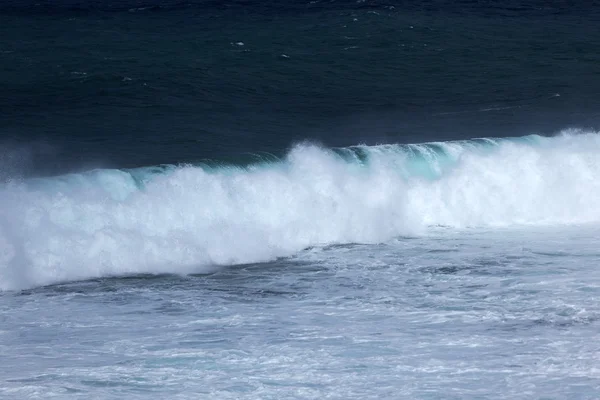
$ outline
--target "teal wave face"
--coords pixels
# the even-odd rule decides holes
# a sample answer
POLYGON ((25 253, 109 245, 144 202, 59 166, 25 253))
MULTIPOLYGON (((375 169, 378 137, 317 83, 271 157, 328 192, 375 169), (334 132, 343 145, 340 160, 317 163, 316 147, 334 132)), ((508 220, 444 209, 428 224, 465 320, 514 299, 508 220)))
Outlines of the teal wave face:
POLYGON ((503 143, 515 143, 534 146, 539 144, 544 139, 536 134, 523 137, 507 138, 479 138, 468 140, 445 142, 437 142, 418 144, 397 144, 373 146, 354 146, 346 148, 335 149, 334 152, 347 162, 360 164, 365 166, 382 159, 386 159, 390 166, 402 171, 404 177, 408 179, 416 177, 434 180, 440 178, 458 164, 462 155, 468 153, 472 154, 487 155, 491 154, 499 148, 503 143))

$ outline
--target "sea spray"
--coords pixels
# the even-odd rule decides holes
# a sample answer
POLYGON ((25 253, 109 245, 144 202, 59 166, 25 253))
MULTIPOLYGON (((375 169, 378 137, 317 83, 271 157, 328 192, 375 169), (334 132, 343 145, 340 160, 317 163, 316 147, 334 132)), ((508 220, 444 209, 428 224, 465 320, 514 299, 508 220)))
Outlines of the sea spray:
POLYGON ((142 273, 183 273, 204 272, 217 265, 260 262, 291 255, 307 247, 340 243, 378 243, 403 235, 426 234, 428 226, 441 225, 456 228, 475 226, 505 226, 517 224, 562 224, 600 222, 600 184, 597 178, 600 174, 600 135, 594 133, 566 132, 553 138, 534 136, 506 139, 492 139, 412 145, 361 146, 333 150, 307 144, 295 146, 283 160, 247 166, 225 166, 216 168, 189 166, 139 169, 131 171, 99 170, 48 178, 5 183, 0 190, 0 289, 7 290, 42 285, 60 281, 142 273))

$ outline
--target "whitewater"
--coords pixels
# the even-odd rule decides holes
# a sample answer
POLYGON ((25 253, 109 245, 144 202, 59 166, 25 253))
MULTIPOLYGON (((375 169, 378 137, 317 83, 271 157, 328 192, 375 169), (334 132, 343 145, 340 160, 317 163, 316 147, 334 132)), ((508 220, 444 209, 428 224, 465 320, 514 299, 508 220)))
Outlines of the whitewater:
POLYGON ((6 179, 0 194, 0 398, 196 399, 463 399, 467 398, 522 399, 595 399, 600 391, 598 324, 600 320, 600 242, 599 133, 570 130, 551 137, 487 138, 448 142, 328 148, 312 143, 296 144, 283 158, 256 154, 256 162, 236 165, 211 162, 194 165, 162 165, 128 170, 100 169, 45 178, 6 179))
POLYGON ((222 266, 265 262, 292 256, 306 249, 345 244, 379 244, 401 237, 427 236, 433 229, 488 229, 519 226, 565 226, 600 222, 600 160, 600 133, 570 130, 551 137, 486 138, 461 141, 402 145, 358 146, 330 149, 309 143, 297 144, 281 159, 270 158, 243 166, 211 164, 148 167, 130 170, 100 169, 48 178, 7 179, 0 188, 0 289, 6 291, 93 278, 142 274, 207 274, 222 266))

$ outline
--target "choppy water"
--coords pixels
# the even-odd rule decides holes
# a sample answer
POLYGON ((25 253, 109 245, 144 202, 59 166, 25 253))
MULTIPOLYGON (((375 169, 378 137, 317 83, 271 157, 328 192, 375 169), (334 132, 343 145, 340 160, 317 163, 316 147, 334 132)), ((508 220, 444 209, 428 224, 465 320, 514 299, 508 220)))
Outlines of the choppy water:
POLYGON ((567 228, 475 230, 437 229, 422 237, 403 237, 378 245, 348 245, 308 249, 287 260, 225 268, 211 275, 175 276, 140 276, 123 279, 101 279, 2 294, 1 394, 6 398, 88 397, 105 398, 421 398, 425 399, 470 398, 526 399, 531 398, 595 398, 600 388, 597 341, 600 283, 598 276, 598 227, 577 226, 567 228))
POLYGON ((503 399, 596 399, 600 390, 598 327, 600 283, 598 241, 600 229, 600 134, 597 11, 594 4, 566 5, 511 1, 388 3, 376 1, 281 2, 141 1, 10 1, 0 7, 0 398, 162 398, 503 399))

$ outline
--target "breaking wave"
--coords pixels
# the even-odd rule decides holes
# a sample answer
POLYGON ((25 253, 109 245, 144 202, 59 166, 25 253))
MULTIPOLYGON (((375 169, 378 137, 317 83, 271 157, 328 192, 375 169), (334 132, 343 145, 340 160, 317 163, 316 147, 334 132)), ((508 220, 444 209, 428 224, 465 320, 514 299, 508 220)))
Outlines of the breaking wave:
POLYGON ((350 242, 379 243, 401 235, 426 234, 428 227, 441 225, 455 228, 493 226, 588 223, 600 221, 600 134, 569 131, 554 137, 528 136, 519 138, 491 139, 406 145, 360 146, 338 149, 328 149, 309 144, 296 145, 283 159, 262 162, 247 166, 161 166, 129 170, 97 170, 51 178, 7 182, 0 187, 0 290, 11 290, 63 281, 105 276, 144 273, 182 273, 203 272, 215 266, 265 261, 291 255, 307 247, 350 242))

